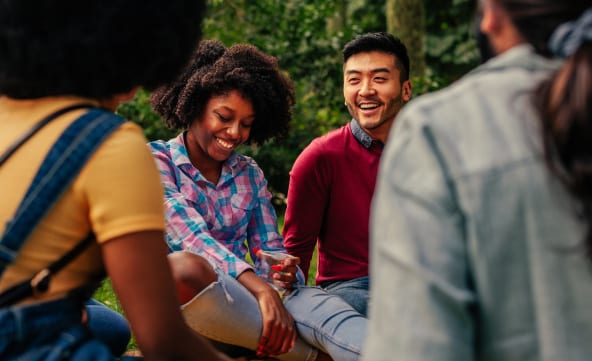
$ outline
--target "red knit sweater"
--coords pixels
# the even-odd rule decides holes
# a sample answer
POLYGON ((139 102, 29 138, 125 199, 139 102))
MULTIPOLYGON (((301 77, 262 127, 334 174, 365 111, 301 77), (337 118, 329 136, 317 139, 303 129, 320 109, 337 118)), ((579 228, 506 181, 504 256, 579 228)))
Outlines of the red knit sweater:
POLYGON ((371 199, 373 195, 382 147, 374 144, 368 150, 354 137, 348 124, 312 141, 297 158, 290 174, 290 180, 283 233, 285 240, 285 247, 291 254, 300 257, 302 269, 307 276, 311 259, 317 240, 319 245, 319 254, 316 282, 347 280, 368 275, 369 217, 371 199))

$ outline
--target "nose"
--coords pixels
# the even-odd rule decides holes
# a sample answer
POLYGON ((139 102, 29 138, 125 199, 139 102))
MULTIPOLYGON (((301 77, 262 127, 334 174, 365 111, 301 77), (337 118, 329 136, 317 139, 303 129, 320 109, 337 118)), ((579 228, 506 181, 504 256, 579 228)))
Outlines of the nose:
POLYGON ((234 138, 238 137, 239 131, 239 122, 237 121, 233 122, 226 128, 226 130, 227 134, 233 138, 234 138))
POLYGON ((365 81, 363 81, 359 92, 361 96, 366 96, 374 94, 375 91, 372 85, 371 81, 367 80, 365 81))

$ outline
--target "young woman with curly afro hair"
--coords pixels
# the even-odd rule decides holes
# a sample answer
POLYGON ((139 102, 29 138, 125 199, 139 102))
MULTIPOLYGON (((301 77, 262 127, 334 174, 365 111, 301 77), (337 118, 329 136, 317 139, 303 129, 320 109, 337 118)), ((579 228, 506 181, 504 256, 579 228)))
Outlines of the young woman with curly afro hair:
POLYGON ((253 159, 235 151, 242 144, 261 144, 273 138, 278 139, 285 135, 288 129, 294 97, 293 83, 279 68, 275 58, 250 45, 239 44, 228 47, 217 41, 202 41, 185 70, 175 81, 154 91, 150 102, 168 126, 181 131, 178 136, 168 141, 156 141, 150 143, 165 189, 166 237, 170 251, 169 259, 186 319, 193 329, 215 341, 228 352, 230 345, 238 346, 260 357, 277 357, 282 360, 357 360, 364 339, 367 320, 342 300, 317 288, 304 286, 304 278, 296 257, 285 260, 273 277, 286 291, 281 294, 256 273, 247 256, 259 264, 258 250, 285 252, 264 174, 253 159))

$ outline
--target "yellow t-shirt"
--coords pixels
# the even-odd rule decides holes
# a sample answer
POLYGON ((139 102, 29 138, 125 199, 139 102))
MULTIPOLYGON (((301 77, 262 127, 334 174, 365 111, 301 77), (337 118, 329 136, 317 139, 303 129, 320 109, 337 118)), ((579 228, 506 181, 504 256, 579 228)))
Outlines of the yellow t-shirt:
MULTIPOLYGON (((165 229, 163 206, 163 192, 158 172, 140 127, 128 121, 114 132, 95 152, 71 185, 33 232, 21 249, 14 263, 7 267, 0 281, 0 291, 35 274, 70 250, 92 230, 96 235, 97 243, 103 243, 120 236, 140 231, 165 229)), ((68 125, 88 110, 83 109, 70 112, 54 120, 26 143, 0 168, 0 234, 4 231, 6 223, 13 215, 41 163, 51 146, 68 125)), ((0 155, 20 135, 24 133, 40 119, 61 107, 80 102, 71 98, 57 98, 27 101, 17 101, 0 98, 0 155)), ((103 264, 98 244, 94 244, 53 278, 50 289, 42 298, 51 298, 87 283, 103 270, 103 264)))

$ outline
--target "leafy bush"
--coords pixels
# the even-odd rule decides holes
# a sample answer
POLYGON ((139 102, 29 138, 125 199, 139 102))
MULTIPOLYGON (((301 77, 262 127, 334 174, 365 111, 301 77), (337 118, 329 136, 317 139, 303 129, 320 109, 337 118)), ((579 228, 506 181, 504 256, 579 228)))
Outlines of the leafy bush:
MULTIPOLYGON (((357 34, 386 29, 384 12, 386 3, 363 0, 340 1, 312 0, 208 0, 208 15, 203 25, 204 38, 217 39, 228 45, 236 43, 249 43, 278 58, 279 65, 294 81, 296 92, 296 104, 293 110, 293 119, 288 137, 280 144, 272 141, 259 147, 244 147, 240 150, 255 158, 265 173, 279 213, 283 212, 291 167, 298 154, 316 137, 347 123, 350 117, 343 103, 342 86, 342 46, 357 34)), ((455 80, 478 63, 478 54, 471 33, 475 0, 425 0, 426 11, 426 62, 428 66, 426 74, 419 74, 412 78, 414 97, 440 88, 455 80)), ((176 135, 175 131, 168 129, 150 107, 147 101, 149 94, 141 90, 133 100, 119 107, 118 112, 124 116, 139 123, 143 128, 149 140, 168 139, 176 135)))

